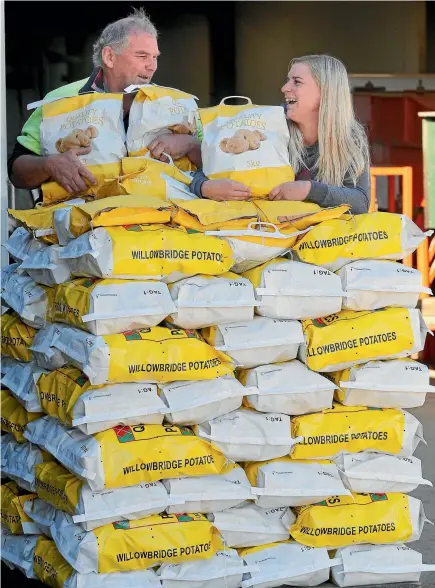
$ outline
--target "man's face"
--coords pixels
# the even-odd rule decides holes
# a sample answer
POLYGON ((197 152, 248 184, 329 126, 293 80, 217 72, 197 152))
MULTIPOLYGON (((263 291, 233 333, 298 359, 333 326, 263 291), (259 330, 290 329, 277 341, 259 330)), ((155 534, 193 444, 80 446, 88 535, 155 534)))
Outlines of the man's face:
POLYGON ((128 47, 118 54, 111 54, 108 61, 104 64, 111 69, 111 75, 117 80, 118 92, 133 84, 137 85, 150 83, 153 75, 157 68, 157 59, 160 54, 158 48, 157 39, 148 33, 137 33, 129 35, 129 43, 128 47))

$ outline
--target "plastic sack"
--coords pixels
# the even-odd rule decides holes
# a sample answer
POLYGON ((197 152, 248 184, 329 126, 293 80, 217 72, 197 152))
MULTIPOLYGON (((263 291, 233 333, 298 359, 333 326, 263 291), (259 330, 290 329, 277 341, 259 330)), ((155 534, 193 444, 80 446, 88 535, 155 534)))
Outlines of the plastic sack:
POLYGON ((33 559, 34 551, 39 535, 35 534, 27 535, 23 535, 3 534, 1 541, 1 557, 4 562, 9 565, 18 568, 28 579, 36 579, 33 569, 33 559))
POLYGON ((177 588, 184 586, 189 586, 189 588, 223 588, 239 588, 241 584, 243 575, 249 571, 255 569, 255 566, 247 567, 235 549, 225 549, 217 552, 214 556, 208 560, 182 564, 165 564, 161 566, 158 572, 158 576, 161 581, 163 588, 177 588))
POLYGON ((131 225, 133 226, 100 227, 77 238, 64 247, 60 255, 63 261, 67 260, 73 274, 79 276, 131 279, 149 279, 162 280, 168 283, 199 273, 210 275, 218 275, 229 270, 232 264, 232 254, 230 246, 223 240, 199 234, 188 234, 185 230, 161 225, 131 225))
POLYGON ((1 317, 1 355, 10 357, 23 362, 30 362, 34 358, 30 348, 37 332, 36 329, 23 323, 19 316, 15 313, 10 314, 3 314, 1 317))
POLYGON ((2 442, 0 447, 1 463, 1 467, 2 473, 14 481, 21 487, 30 492, 36 492, 35 479, 35 466, 40 463, 48 459, 47 453, 31 443, 17 443, 11 434, 2 436, 2 442))
POLYGON ((18 443, 24 443, 25 441, 23 434, 27 424, 42 416, 42 412, 28 412, 22 404, 6 389, 2 387, 1 392, 1 430, 7 433, 11 433, 18 443))
POLYGON ((236 548, 256 546, 277 541, 283 541, 289 539, 289 531, 290 527, 295 520, 295 517, 290 509, 286 508, 263 509, 253 504, 249 505, 243 505, 208 515, 208 519, 213 520, 215 527, 219 530, 228 546, 236 548))
POLYGON ((277 185, 294 180, 294 173, 289 161, 288 151, 289 133, 284 111, 280 106, 254 106, 249 98, 245 98, 247 103, 243 105, 225 105, 225 98, 216 106, 198 110, 203 127, 203 139, 201 147, 204 174, 211 179, 229 179, 241 182, 250 188, 253 197, 267 197, 270 191, 277 185))
POLYGON ((39 531, 38 527, 32 521, 24 511, 24 504, 34 499, 36 495, 32 493, 27 493, 27 491, 20 489, 14 481, 1 485, 1 522, 14 534, 37 534, 39 531))
POLYGON ((24 436, 30 441, 49 451, 55 458, 74 474, 87 482, 92 491, 131 486, 144 482, 154 482, 162 479, 187 476, 199 476, 222 473, 232 468, 232 463, 219 451, 208 442, 196 437, 191 430, 183 427, 156 425, 118 426, 90 437, 75 429, 67 428, 56 420, 49 417, 44 417, 28 425, 24 436))
POLYGON ((295 321, 280 319, 272 319, 265 317, 255 317, 252 321, 237 322, 229 325, 218 325, 203 329, 201 333, 205 340, 219 351, 227 353, 238 367, 251 368, 266 364, 291 360, 296 358, 300 346, 304 341, 301 324, 295 321))
POLYGON ((92 491, 89 486, 76 476, 54 461, 50 461, 35 465, 35 483, 37 496, 54 507, 71 515, 74 523, 79 523, 87 531, 103 525, 122 520, 140 519, 151 514, 156 514, 165 510, 169 502, 168 496, 165 488, 161 482, 143 483, 133 486, 97 492, 92 491))
POLYGON ((45 286, 54 286, 69 280, 71 277, 70 269, 65 261, 60 258, 61 248, 57 245, 51 245, 43 248, 28 255, 24 261, 20 264, 20 270, 25 270, 34 281, 45 286))
POLYGON ((245 465, 245 470, 252 487, 252 493, 257 496, 255 501, 258 506, 264 508, 287 507, 295 507, 310 504, 327 498, 333 495, 350 495, 350 491, 345 488, 336 465, 331 462, 307 462, 294 460, 289 457, 283 457, 269 462, 253 462, 245 465))
POLYGON ((248 278, 253 284, 259 304, 256 312, 260 315, 273 318, 290 319, 302 319, 315 318, 329 315, 341 310, 343 293, 339 277, 328 270, 310 264, 278 258, 244 273, 244 277, 248 278))
POLYGON ((355 544, 370 543, 382 544, 408 542, 419 540, 426 519, 421 501, 415 498, 399 493, 388 494, 355 494, 350 497, 342 496, 334 496, 316 504, 299 508, 296 521, 290 529, 291 536, 301 544, 313 547, 325 547, 329 549, 355 544))
POLYGON ((422 572, 429 571, 435 571, 435 565, 423 564, 421 554, 405 545, 356 545, 339 548, 334 555, 334 565, 332 569, 332 580, 339 587, 370 585, 383 585, 393 583, 405 584, 410 583, 418 583, 422 572))
POLYGON ((177 311, 171 315, 171 321, 182 328, 197 329, 219 324, 247 321, 253 319, 256 302, 253 288, 250 281, 231 272, 228 272, 217 277, 198 275, 178 281, 171 285, 170 292, 177 311))
POLYGON ((345 296, 343 300, 343 308, 356 311, 367 310, 374 310, 385 307, 395 307, 416 308, 421 292, 432 294, 432 289, 422 286, 422 277, 420 271, 411 267, 407 267, 400 263, 380 260, 361 260, 345 265, 338 273, 341 279, 345 296))
POLYGON ((69 328, 61 324, 48 324, 37 332, 33 340, 31 347, 32 354, 35 359, 38 366, 44 370, 53 370, 64 366, 68 361, 66 357, 55 347, 56 342, 59 338, 64 330, 69 328))
POLYGON ((295 447, 292 455, 293 459, 331 459, 343 453, 357 453, 361 451, 368 451, 396 455, 403 457, 411 457, 422 438, 422 425, 412 414, 396 409, 373 409, 365 406, 353 407, 345 407, 334 403, 333 408, 318 413, 300 416, 292 418, 292 436, 304 438, 295 447))
POLYGON ((58 419, 65 425, 76 427, 86 434, 92 434, 109 429, 117 425, 161 424, 167 407, 157 394, 157 386, 153 384, 129 383, 122 383, 95 387, 90 385, 88 378, 77 368, 71 366, 67 366, 40 376, 37 382, 37 391, 40 401, 41 409, 47 414, 58 419))
POLYGON ((335 458, 335 462, 340 470, 344 483, 352 492, 361 493, 376 493, 397 492, 408 493, 413 491, 420 485, 432 486, 431 482, 422 478, 422 470, 421 461, 414 456, 402 457, 366 452, 360 452, 355 454, 344 454, 335 458))
POLYGON ((52 317, 52 321, 64 323, 83 329, 97 335, 106 335, 140 328, 157 326, 175 308, 166 284, 152 281, 127 280, 82 278, 57 286, 55 290, 52 317))
POLYGON ((236 461, 264 461, 289 454, 297 440, 293 439, 290 432, 290 417, 286 415, 277 413, 259 413, 249 409, 239 409, 227 414, 199 424, 195 429, 198 436, 208 440, 226 456, 230 459, 236 461))
POLYGON ((408 216, 384 212, 377 212, 344 217, 324 222, 317 226, 300 240, 294 248, 302 261, 318 264, 332 271, 338 270, 348 263, 358 260, 375 259, 400 260, 413 253, 426 237, 431 235, 432 231, 423 232, 408 216))
POLYGON ((303 364, 297 360, 269 365, 264 365, 248 370, 241 370, 238 375, 239 379, 246 387, 244 404, 261 412, 277 412, 292 415, 299 415, 318 411, 332 407, 334 392, 334 383, 317 373, 310 370, 303 364))
POLYGON ((202 381, 174 382, 166 384, 159 384, 160 395, 169 408, 166 418, 169 422, 181 425, 194 425, 225 414, 239 408, 242 404, 245 389, 233 375, 226 375, 210 380, 202 381))
POLYGON ((78 329, 68 327, 62 330, 55 342, 56 348, 75 365, 79 367, 88 377, 92 385, 99 385, 107 383, 138 382, 136 381, 159 382, 182 380, 202 380, 211 379, 232 373, 233 369, 229 356, 205 343, 196 332, 164 327, 153 327, 133 330, 118 334, 99 336, 91 335, 78 329))
POLYGON ((381 361, 370 361, 362 365, 352 367, 332 374, 333 379, 339 388, 335 392, 335 399, 342 404, 348 406, 358 406, 363 404, 371 407, 390 408, 412 408, 422 406, 426 398, 426 393, 435 393, 435 386, 430 385, 429 370, 427 366, 407 358, 381 361))
POLYGON ((387 308, 374 311, 356 311, 344 310, 336 314, 321 318, 303 321, 302 324, 305 340, 299 351, 299 358, 307 364, 309 368, 315 371, 326 372, 337 371, 372 360, 385 359, 393 359, 409 356, 423 349, 425 342, 426 335, 429 331, 421 315, 420 311, 416 309, 394 308, 387 308))
POLYGON ((248 566, 257 565, 258 572, 249 572, 241 584, 241 588, 280 588, 284 586, 316 586, 328 581, 331 563, 327 550, 323 548, 308 548, 292 541, 283 541, 283 542, 264 545, 257 547, 239 550, 239 554, 248 566))
POLYGON ((215 528, 201 513, 181 513, 174 515, 163 513, 132 521, 121 521, 100 527, 92 531, 85 532, 80 526, 74 525, 70 516, 59 511, 51 528, 53 538, 62 556, 80 573, 108 573, 146 569, 165 563, 180 563, 211 558, 222 545, 215 528))
POLYGON ((45 248, 44 244, 36 240, 30 232, 23 227, 17 227, 7 240, 2 245, 16 261, 21 262, 30 255, 39 250, 45 248))
MULTIPOLYGON (((3 375, 1 379, 2 386, 8 388, 10 392, 24 407, 29 412, 41 412, 41 407, 36 389, 36 382, 41 374, 46 371, 39 368, 34 361, 30 362, 18 362, 12 359, 12 363, 8 368, 3 375)), ((3 365, 6 360, 2 360, 3 365)))
POLYGON ((245 473, 241 467, 237 466, 228 472, 217 475, 177 478, 163 480, 163 484, 167 489, 171 502, 166 511, 170 513, 176 513, 185 510, 192 512, 211 513, 227 509, 240 504, 246 500, 252 498, 251 487, 245 473))

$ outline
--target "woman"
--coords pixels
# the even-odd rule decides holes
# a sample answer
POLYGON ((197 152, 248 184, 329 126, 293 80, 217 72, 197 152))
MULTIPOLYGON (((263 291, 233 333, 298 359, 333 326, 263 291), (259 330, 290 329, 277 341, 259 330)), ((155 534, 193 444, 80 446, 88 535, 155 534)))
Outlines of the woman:
MULTIPOLYGON (((352 214, 365 213, 369 208, 369 150, 366 134, 361 124, 355 119, 347 72, 340 60, 327 55, 309 55, 291 60, 287 83, 282 88, 285 98, 286 113, 290 136, 289 149, 290 162, 296 173, 295 181, 282 184, 274 188, 269 195, 270 200, 292 200, 314 202, 325 208, 349 203, 352 214)), ((228 180, 208 180, 202 172, 197 171, 191 186, 191 191, 198 195, 215 200, 244 200, 250 197, 250 190, 241 183, 228 180)))

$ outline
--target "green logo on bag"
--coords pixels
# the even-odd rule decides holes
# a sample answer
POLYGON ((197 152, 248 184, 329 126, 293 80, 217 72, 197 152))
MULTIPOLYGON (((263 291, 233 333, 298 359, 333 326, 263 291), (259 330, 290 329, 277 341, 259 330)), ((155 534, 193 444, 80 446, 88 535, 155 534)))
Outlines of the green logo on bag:
POLYGON ((370 496, 373 502, 382 501, 388 500, 387 496, 384 492, 383 494, 371 493, 370 496))
POLYGON ((130 528, 129 523, 130 522, 126 520, 124 521, 120 521, 113 523, 113 525, 114 529, 118 529, 125 530, 130 528))
POLYGON ((128 426, 118 425, 112 428, 115 433, 119 442, 121 443, 125 443, 135 441, 134 436, 132 431, 130 427, 128 426))

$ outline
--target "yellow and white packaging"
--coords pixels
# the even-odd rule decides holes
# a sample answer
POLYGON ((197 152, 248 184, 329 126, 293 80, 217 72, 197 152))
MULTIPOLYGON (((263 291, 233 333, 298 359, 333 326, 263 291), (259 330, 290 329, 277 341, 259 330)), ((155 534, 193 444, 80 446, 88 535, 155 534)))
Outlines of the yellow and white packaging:
POLYGON ((39 412, 28 412, 22 404, 6 389, 2 387, 1 392, 1 430, 7 433, 11 433, 18 443, 24 443, 25 441, 23 434, 27 424, 41 417, 43 413, 39 412))
POLYGON ((37 332, 33 340, 31 347, 32 354, 39 368, 46 370, 54 370, 63 366, 67 363, 67 358, 57 349, 55 345, 61 334, 68 327, 59 323, 48 324, 37 332))
POLYGON ((143 155, 152 141, 162 135, 172 132, 186 134, 194 133, 196 129, 197 100, 196 96, 177 89, 151 84, 144 85, 132 85, 127 88, 127 92, 136 92, 129 114, 129 125, 127 133, 127 148, 130 156, 136 156, 143 155))
POLYGON ((14 481, 21 487, 30 492, 35 492, 35 465, 42 462, 47 459, 47 454, 35 445, 28 443, 18 443, 11 434, 2 436, 2 442, 0 445, 1 467, 2 473, 14 481))
POLYGON ((92 385, 100 385, 108 383, 141 382, 159 382, 197 380, 209 380, 225 375, 232 374, 233 370, 230 357, 204 342, 196 332, 164 327, 152 327, 134 330, 112 335, 96 336, 71 327, 66 327, 61 332, 54 344, 59 351, 87 375, 92 385))
POLYGON ((277 413, 261 413, 248 409, 239 409, 230 413, 199 424, 195 429, 199 437, 207 439, 226 456, 233 461, 264 461, 289 454, 297 440, 292 438, 290 430, 290 416, 277 413))
POLYGON ((17 227, 7 240, 2 245, 17 262, 21 262, 34 252, 44 248, 45 245, 33 237, 32 233, 31 233, 23 227, 17 227))
MULTIPOLYGON (((39 377, 45 370, 40 369, 34 361, 26 363, 13 360, 7 368, 2 376, 1 383, 4 387, 8 388, 10 392, 24 407, 29 412, 41 412, 41 408, 36 388, 36 382, 39 377)), ((4 365, 6 358, 1 361, 4 365)))
POLYGON ((290 165, 288 153, 289 133, 284 111, 282 107, 253 105, 248 97, 245 105, 226 105, 224 98, 218 106, 198 110, 203 127, 203 140, 201 146, 203 169, 206 176, 211 179, 229 179, 242 182, 250 188, 253 197, 267 197, 271 190, 280 184, 294 180, 294 171, 290 165))
POLYGON ((67 428, 54 418, 44 417, 28 425, 24 436, 30 441, 40 446, 49 452, 70 471, 88 483, 92 491, 131 486, 144 482, 154 482, 162 479, 187 476, 199 476, 222 473, 231 469, 233 464, 216 448, 206 441, 194 435, 190 429, 184 427, 155 425, 120 426, 89 436, 76 429, 67 428))
POLYGON ((403 457, 373 453, 363 451, 355 454, 342 454, 334 460, 338 467, 345 485, 353 492, 360 493, 376 493, 397 492, 408 493, 413 491, 420 485, 432 486, 431 482, 423 479, 421 461, 413 456, 403 457))
POLYGON ((341 310, 343 293, 339 277, 328 270, 310 264, 278 258, 244 273, 244 277, 248 278, 255 288, 256 297, 259 303, 256 310, 257 314, 271 318, 290 319, 302 319, 315 318, 329 315, 341 310))
POLYGON ((77 327, 96 335, 107 335, 135 329, 155 326, 175 309, 167 285, 161 282, 149 281, 83 278, 79 278, 57 286, 54 293, 54 297, 52 317, 53 321, 64 323, 77 327))
POLYGON ((167 409, 166 405, 158 395, 156 384, 128 383, 121 383, 103 386, 91 386, 89 380, 79 369, 72 366, 66 366, 40 376, 36 385, 41 409, 50 416, 59 419, 64 425, 76 427, 86 434, 94 434, 111 428, 117 425, 160 424, 167 409))
POLYGON ((300 346, 304 340, 301 324, 297 321, 281 319, 274 319, 256 316, 253 320, 233 323, 228 325, 218 325, 203 329, 201 333, 205 340, 219 351, 227 353, 239 368, 253 368, 260 365, 291 360, 296 358, 300 346))
POLYGON ((208 515, 208 519, 213 520, 214 525, 221 533, 225 542, 229 547, 238 548, 256 546, 277 541, 284 541, 289 539, 289 530, 295 519, 295 517, 290 509, 286 508, 263 509, 253 504, 248 505, 243 505, 208 515))
POLYGON ((221 548, 222 543, 215 528, 204 515, 197 513, 180 513, 172 515, 164 513, 147 517, 134 521, 121 521, 100 527, 92 531, 84 532, 83 528, 73 524, 70 516, 59 511, 51 528, 53 538, 63 557, 81 574, 125 572, 150 568, 163 563, 180 563, 211 558, 217 550, 221 548))
POLYGON ((245 465, 245 470, 252 487, 252 492, 256 497, 255 502, 259 507, 268 509, 278 507, 295 507, 313 503, 333 495, 350 495, 350 491, 344 486, 336 464, 326 461, 322 462, 300 461, 294 460, 289 457, 283 457, 266 462, 253 462, 245 465))
POLYGON ((65 261, 60 258, 61 248, 57 245, 50 245, 29 254, 26 258, 20 265, 20 270, 25 270, 28 275, 37 283, 47 286, 54 286, 69 280, 71 277, 70 269, 65 261))
POLYGON ((39 498, 50 504, 55 508, 71 515, 74 523, 79 523, 86 531, 117 521, 138 519, 153 514, 164 511, 170 502, 165 488, 161 482, 141 483, 134 486, 93 492, 88 485, 55 461, 48 461, 35 466, 35 479, 36 491, 39 498))
POLYGON ((254 308, 256 301, 253 287, 249 280, 230 272, 215 277, 202 275, 193 276, 171 284, 170 292, 177 311, 171 315, 171 321, 182 328, 197 329, 208 327, 218 324, 222 324, 252 320, 254 315, 254 308))
POLYGON ((314 371, 332 372, 344 369, 373 360, 402 358, 416 353, 424 348, 426 335, 429 331, 419 310, 402 308, 387 308, 374 311, 359 311, 344 310, 338 313, 320 318, 302 321, 305 343, 300 346, 298 358, 314 371))
POLYGON ((421 501, 416 498, 399 493, 387 494, 354 494, 350 497, 344 496, 334 496, 316 504, 299 508, 296 520, 290 530, 291 537, 299 543, 312 547, 325 547, 329 549, 350 545, 368 543, 383 544, 409 542, 419 539, 426 519, 421 501))
POLYGON ((37 534, 39 531, 38 527, 32 521, 24 511, 24 505, 27 501, 31 501, 37 496, 33 493, 27 493, 27 491, 20 489, 14 481, 11 481, 1 485, 1 522, 14 534, 37 534))
POLYGON ((400 263, 383 260, 359 260, 346 265, 337 272, 341 279, 345 295, 343 301, 343 308, 356 311, 369 310, 374 310, 385 307, 394 307, 415 308, 421 293, 432 294, 432 289, 423 286, 421 272, 415 268, 407 267, 400 263))
POLYGON ((158 571, 158 576, 161 582, 162 588, 179 588, 185 586, 189 586, 189 588, 223 588, 239 588, 244 574, 257 569, 256 566, 246 566, 236 550, 224 548, 223 550, 219 551, 211 558, 207 560, 181 564, 165 564, 160 567, 158 571))
POLYGON ((295 359, 291 361, 267 365, 262 365, 249 370, 241 370, 238 375, 239 379, 246 388, 244 404, 261 412, 277 412, 292 415, 299 415, 319 411, 332 407, 335 386, 333 382, 317 373, 310 370, 302 363, 295 359))
POLYGON ((406 457, 412 456, 422 437, 423 432, 421 423, 410 413, 396 409, 377 409, 364 406, 350 407, 334 404, 332 409, 328 409, 321 412, 292 418, 292 437, 302 438, 294 448, 292 455, 293 459, 332 459, 343 453, 357 453, 361 451, 367 451, 401 456, 406 457))
POLYGON ((21 318, 15 313, 10 314, 2 314, 1 319, 1 355, 10 357, 22 362, 29 362, 33 360, 33 355, 30 348, 37 332, 36 329, 22 322, 21 318))
POLYGON ((328 581, 332 562, 329 557, 327 550, 323 548, 308 548, 291 540, 263 545, 257 547, 239 550, 239 554, 248 566, 258 566, 258 572, 250 571, 241 583, 241 588, 279 588, 283 586, 316 586, 328 581))
POLYGON ((344 588, 350 586, 383 585, 394 583, 406 584, 411 583, 419 583, 422 572, 435 572, 435 565, 422 564, 422 554, 403 544, 393 545, 355 545, 339 548, 334 555, 334 564, 332 568, 332 580, 337 586, 344 588))
POLYGON ((239 408, 242 404, 245 388, 233 375, 225 375, 212 380, 163 383, 159 384, 160 396, 167 405, 169 412, 165 415, 168 422, 180 425, 194 425, 225 414, 239 408))
POLYGON ((430 385, 429 368, 425 365, 408 358, 379 361, 372 361, 331 374, 338 388, 335 392, 335 400, 346 406, 359 406, 363 404, 373 407, 388 408, 412 408, 422 406, 426 399, 426 393, 435 393, 435 386, 430 385))
POLYGON ((218 275, 229 270, 232 264, 232 254, 230 246, 223 240, 199 234, 188 234, 186 230, 160 225, 133 225, 125 226, 98 228, 71 241, 61 252, 60 256, 63 261, 67 260, 72 272, 76 276, 113 278, 142 280, 147 279, 162 280, 167 284, 198 273, 210 275, 218 275))
POLYGON ((17 567, 28 579, 36 579, 33 569, 33 558, 35 546, 40 535, 35 534, 27 535, 15 535, 2 532, 1 545, 1 559, 9 566, 17 567))
POLYGON ((332 271, 337 271, 348 263, 360 260, 375 259, 400 260, 413 253, 426 237, 432 235, 431 231, 423 232, 408 216, 385 212, 376 212, 352 216, 346 215, 341 218, 326 221, 317 226, 304 236, 300 240, 294 248, 302 261, 318 264, 332 271))
POLYGON ((15 271, 7 274, 2 269, 2 291, 1 296, 3 301, 13 309, 20 317, 23 322, 28 325, 35 328, 41 328, 50 316, 50 302, 52 298, 51 289, 42 287, 34 282, 32 278, 24 273, 19 273, 15 271))
POLYGON ((194 477, 173 478, 162 481, 168 492, 171 502, 167 509, 168 513, 175 513, 183 511, 209 513, 221 511, 241 504, 252 497, 250 484, 244 471, 239 465, 223 474, 194 477))

